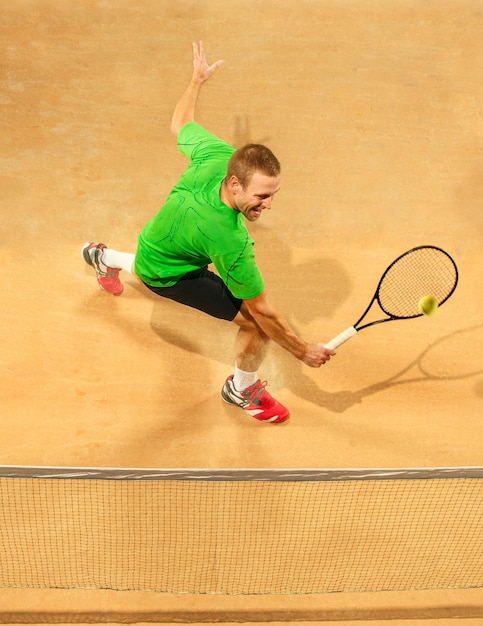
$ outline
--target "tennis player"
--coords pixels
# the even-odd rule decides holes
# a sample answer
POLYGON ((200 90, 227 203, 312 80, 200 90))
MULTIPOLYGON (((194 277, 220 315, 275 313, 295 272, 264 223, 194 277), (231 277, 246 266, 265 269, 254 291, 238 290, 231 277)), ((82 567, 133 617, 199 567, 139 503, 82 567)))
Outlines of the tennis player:
POLYGON ((175 108, 170 129, 176 135, 179 149, 191 162, 171 192, 163 207, 141 231, 135 255, 114 250, 101 243, 87 243, 82 250, 86 262, 95 269, 98 282, 103 289, 115 295, 120 295, 124 289, 118 274, 123 269, 138 276, 149 289, 158 295, 200 310, 216 318, 233 322, 238 326, 235 347, 235 367, 233 375, 228 376, 221 392, 223 400, 230 404, 239 406, 256 419, 272 423, 284 422, 289 416, 289 410, 269 394, 258 373, 270 340, 274 341, 308 366, 316 368, 327 362, 335 352, 318 343, 308 343, 297 336, 269 301, 262 276, 255 260, 254 243, 247 230, 246 221, 256 222, 266 210, 270 210, 280 186, 280 163, 268 147, 257 144, 249 144, 237 150, 200 126, 195 120, 195 111, 201 87, 222 64, 221 60, 209 65, 206 59, 203 42, 193 45, 193 71, 191 79, 175 108))

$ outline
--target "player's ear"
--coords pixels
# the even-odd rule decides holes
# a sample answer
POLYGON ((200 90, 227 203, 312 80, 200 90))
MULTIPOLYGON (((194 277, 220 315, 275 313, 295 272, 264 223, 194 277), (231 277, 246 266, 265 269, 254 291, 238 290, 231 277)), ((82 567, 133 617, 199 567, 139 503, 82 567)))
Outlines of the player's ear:
POLYGON ((242 190, 242 186, 238 178, 234 175, 232 175, 228 181, 228 185, 231 191, 234 195, 236 195, 242 190))

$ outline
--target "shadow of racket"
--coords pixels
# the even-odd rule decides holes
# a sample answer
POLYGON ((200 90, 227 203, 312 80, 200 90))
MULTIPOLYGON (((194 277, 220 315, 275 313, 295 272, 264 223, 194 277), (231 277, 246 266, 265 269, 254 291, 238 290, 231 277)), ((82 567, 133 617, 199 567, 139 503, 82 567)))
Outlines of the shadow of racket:
MULTIPOLYGON (((421 352, 419 356, 396 374, 382 381, 357 390, 328 391, 320 388, 316 381, 304 374, 304 370, 300 369, 297 376, 292 375, 284 382, 296 396, 303 389, 302 397, 332 413, 342 414, 372 395, 405 384, 426 384, 430 382, 471 380, 472 378, 483 377, 483 323, 451 332, 439 338, 421 352)), ((475 394, 483 397, 483 390, 476 383, 475 394)))
POLYGON ((483 324, 481 324, 455 331, 438 339, 428 347, 412 362, 402 370, 390 378, 362 389, 353 393, 360 401, 365 397, 394 386, 419 382, 463 380, 483 375, 483 324))

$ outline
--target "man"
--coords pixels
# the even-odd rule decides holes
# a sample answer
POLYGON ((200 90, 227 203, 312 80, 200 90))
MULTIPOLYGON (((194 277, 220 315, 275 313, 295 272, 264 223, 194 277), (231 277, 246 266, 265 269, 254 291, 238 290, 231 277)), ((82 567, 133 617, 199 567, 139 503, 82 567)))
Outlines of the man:
POLYGON ((99 285, 109 292, 119 296, 124 289, 118 275, 121 269, 135 273, 150 290, 163 297, 169 298, 218 318, 234 322, 238 327, 235 348, 235 372, 226 379, 221 396, 227 403, 238 406, 257 419, 265 422, 280 423, 289 418, 289 411, 269 394, 258 375, 269 341, 273 340, 310 367, 321 367, 335 352, 318 343, 307 343, 297 336, 271 304, 264 288, 264 282, 255 261, 253 241, 247 232, 246 221, 257 221, 264 211, 271 209, 274 198, 280 187, 280 163, 266 146, 251 144, 236 150, 195 123, 195 111, 201 87, 221 65, 222 61, 209 65, 206 60, 203 42, 193 45, 193 74, 173 113, 171 129, 177 136, 179 150, 190 159, 190 165, 172 191, 161 211, 142 229, 135 256, 108 248, 103 244, 89 243, 83 247, 83 256, 86 262, 95 268, 99 285), (214 265, 216 274, 207 269, 210 264, 214 265))

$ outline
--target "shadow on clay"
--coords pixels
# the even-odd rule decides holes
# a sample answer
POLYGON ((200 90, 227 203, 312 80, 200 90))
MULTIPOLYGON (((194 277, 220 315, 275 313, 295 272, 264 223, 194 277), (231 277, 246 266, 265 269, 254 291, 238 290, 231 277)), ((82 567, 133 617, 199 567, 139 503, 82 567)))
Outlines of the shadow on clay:
MULTIPOLYGON (((286 386, 296 395, 298 389, 304 388, 304 398, 332 412, 341 413, 360 403, 366 398, 396 386, 418 383, 428 383, 438 381, 452 381, 476 378, 483 375, 483 325, 477 325, 454 331, 439 338, 418 355, 419 356, 396 374, 384 380, 361 389, 354 391, 326 392, 321 389, 301 369, 286 382, 286 386)), ((478 381, 473 388, 476 396, 481 398, 482 381, 478 381)))

